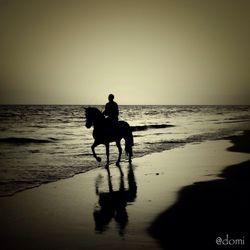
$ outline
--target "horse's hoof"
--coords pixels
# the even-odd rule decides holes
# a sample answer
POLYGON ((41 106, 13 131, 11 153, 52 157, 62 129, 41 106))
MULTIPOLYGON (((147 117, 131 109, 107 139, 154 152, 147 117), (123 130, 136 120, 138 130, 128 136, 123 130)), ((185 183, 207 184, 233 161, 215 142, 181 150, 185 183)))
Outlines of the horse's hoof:
POLYGON ((95 159, 99 162, 101 162, 101 158, 99 157, 98 157, 95 159))

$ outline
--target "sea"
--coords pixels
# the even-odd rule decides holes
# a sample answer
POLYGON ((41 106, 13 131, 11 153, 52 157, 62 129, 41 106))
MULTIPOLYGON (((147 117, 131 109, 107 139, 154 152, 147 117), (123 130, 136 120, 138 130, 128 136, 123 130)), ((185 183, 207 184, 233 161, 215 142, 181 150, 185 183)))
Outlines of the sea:
MULTIPOLYGON (((97 154, 102 158, 102 162, 98 164, 92 155, 91 148, 93 141, 92 134, 94 128, 86 129, 85 124, 85 108, 90 105, 0 105, 0 196, 9 196, 26 189, 38 186, 44 183, 52 182, 71 177, 77 174, 96 168, 104 167, 106 162, 105 149, 103 145, 99 145, 96 149, 97 154)), ((198 143, 208 140, 214 140, 238 134, 250 129, 250 106, 233 106, 161 105, 121 105, 119 119, 128 122, 132 128, 134 139, 134 158, 141 157, 147 154, 168 150, 191 143, 198 143)), ((118 156, 118 150, 115 143, 111 143, 110 153, 111 165, 115 162, 118 156)), ((104 110, 104 106, 92 105, 100 110, 104 110)), ((124 152, 122 158, 123 163, 127 160, 124 152)))

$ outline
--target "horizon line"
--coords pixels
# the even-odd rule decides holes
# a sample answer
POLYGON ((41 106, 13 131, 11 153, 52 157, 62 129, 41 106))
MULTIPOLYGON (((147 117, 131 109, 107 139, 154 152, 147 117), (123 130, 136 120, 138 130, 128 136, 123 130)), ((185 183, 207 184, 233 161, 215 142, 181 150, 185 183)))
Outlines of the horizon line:
MULTIPOLYGON (((250 104, 117 104, 120 106, 250 106, 250 104)), ((45 103, 47 104, 37 103, 15 103, 8 103, 2 104, 0 103, 1 106, 18 106, 16 105, 23 106, 105 106, 105 104, 53 104, 45 103)))

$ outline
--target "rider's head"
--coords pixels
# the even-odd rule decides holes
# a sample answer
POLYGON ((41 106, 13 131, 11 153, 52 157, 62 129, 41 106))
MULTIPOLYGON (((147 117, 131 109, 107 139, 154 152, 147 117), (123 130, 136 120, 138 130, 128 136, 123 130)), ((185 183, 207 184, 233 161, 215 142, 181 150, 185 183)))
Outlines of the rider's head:
POLYGON ((113 101, 114 99, 114 95, 113 94, 109 94, 108 99, 109 101, 113 101))

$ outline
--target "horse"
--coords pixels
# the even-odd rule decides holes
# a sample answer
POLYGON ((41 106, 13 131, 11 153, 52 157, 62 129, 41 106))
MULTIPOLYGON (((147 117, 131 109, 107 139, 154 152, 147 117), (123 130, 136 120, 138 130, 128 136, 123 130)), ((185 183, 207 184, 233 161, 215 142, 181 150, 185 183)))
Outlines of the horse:
POLYGON ((132 148, 134 144, 133 141, 133 137, 132 130, 128 123, 124 121, 113 121, 110 119, 105 117, 101 111, 96 108, 92 107, 87 107, 89 108, 85 108, 86 128, 94 127, 93 134, 94 142, 91 147, 94 158, 99 162, 101 162, 101 158, 96 155, 95 151, 95 147, 101 144, 104 144, 106 148, 106 153, 107 159, 106 166, 110 165, 109 164, 109 142, 115 142, 119 152, 118 160, 117 160, 116 164, 118 167, 121 159, 122 149, 120 141, 123 139, 125 140, 125 151, 131 164, 132 160, 133 152, 132 148))

